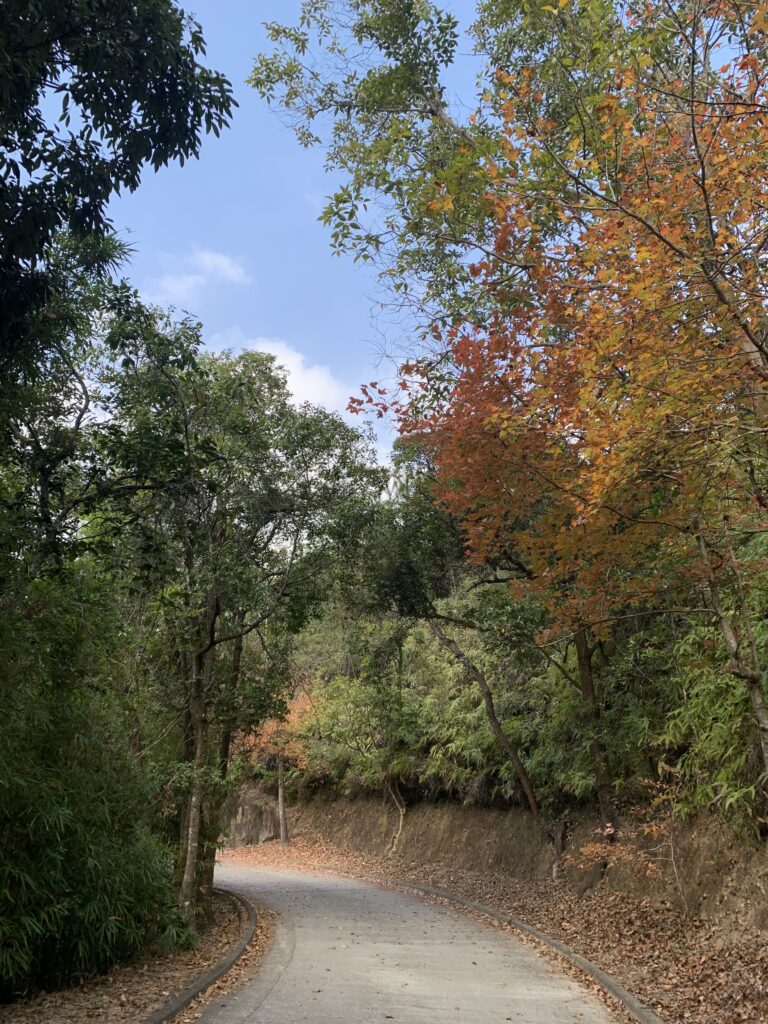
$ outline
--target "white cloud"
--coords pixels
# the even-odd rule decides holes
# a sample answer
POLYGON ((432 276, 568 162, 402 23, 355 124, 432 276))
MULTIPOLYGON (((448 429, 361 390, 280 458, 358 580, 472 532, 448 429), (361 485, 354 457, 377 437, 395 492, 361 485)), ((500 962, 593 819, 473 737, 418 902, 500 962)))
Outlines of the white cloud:
POLYGON ((191 259, 193 263, 199 270, 215 280, 226 281, 239 284, 249 284, 249 278, 240 260, 226 254, 204 249, 198 249, 191 259))
POLYGON ((214 349, 231 348, 235 350, 249 349, 274 355, 277 363, 285 370, 289 390, 296 403, 306 402, 324 407, 332 411, 345 412, 349 397, 358 389, 338 378, 327 365, 309 363, 303 353, 282 339, 259 336, 249 339, 238 327, 209 337, 207 344, 214 349))
POLYGON ((218 284, 248 285, 250 280, 241 260, 227 254, 204 248, 197 248, 192 254, 181 259, 179 272, 165 274, 144 289, 145 297, 150 301, 160 305, 170 305, 185 308, 200 298, 201 292, 207 287, 218 284))
POLYGON ((320 364, 309 364, 302 353, 285 342, 274 338, 256 338, 246 344, 250 349, 274 355, 278 364, 286 370, 289 390, 297 403, 307 402, 337 411, 345 411, 349 397, 355 389, 338 379, 328 367, 320 364))
POLYGON ((163 306, 168 305, 185 308, 190 305, 205 284, 205 276, 198 274, 167 274, 144 290, 145 296, 150 302, 163 306))
MULTIPOLYGON (((274 354, 277 364, 285 369, 288 388, 296 403, 308 402, 342 414, 346 421, 361 429, 365 424, 363 419, 347 412, 348 398, 359 393, 359 386, 337 377, 328 366, 317 363, 309 363, 304 353, 280 338, 258 336, 250 338, 240 328, 235 327, 208 337, 206 342, 208 347, 214 350, 230 349, 236 352, 245 349, 274 354)), ((375 458, 380 465, 388 465, 395 431, 388 422, 376 420, 373 424, 375 458)))

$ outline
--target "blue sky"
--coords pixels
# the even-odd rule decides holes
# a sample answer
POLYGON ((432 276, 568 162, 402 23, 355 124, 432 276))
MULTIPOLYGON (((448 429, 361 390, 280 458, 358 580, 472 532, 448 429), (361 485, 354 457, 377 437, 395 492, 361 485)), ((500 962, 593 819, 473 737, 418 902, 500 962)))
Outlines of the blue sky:
MULTIPOLYGON (((230 129, 219 138, 206 137, 200 160, 145 174, 139 189, 112 202, 114 226, 135 248, 129 277, 147 299, 189 311, 204 322, 206 342, 213 348, 255 347, 272 351, 289 372, 289 384, 297 397, 342 410, 361 382, 392 374, 387 364, 381 364, 381 336, 371 317, 381 296, 372 272, 330 252, 328 231, 316 220, 333 182, 324 174, 322 150, 302 151, 291 132, 245 83, 255 54, 267 46, 262 23, 269 20, 292 22, 298 0, 182 0, 182 5, 202 22, 208 47, 207 62, 230 77, 239 106, 230 129)), ((473 9, 468 0, 445 4, 461 15, 473 9)))

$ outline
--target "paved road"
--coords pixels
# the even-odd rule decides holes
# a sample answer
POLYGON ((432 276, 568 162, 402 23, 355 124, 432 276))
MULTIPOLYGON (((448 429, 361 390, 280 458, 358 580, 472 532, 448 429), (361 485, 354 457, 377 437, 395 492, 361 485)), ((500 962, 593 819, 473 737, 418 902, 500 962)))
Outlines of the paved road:
POLYGON ((236 993, 219 998, 201 1018, 207 1024, 367 1024, 391 1020, 395 1024, 593 1024, 610 1024, 611 1016, 588 991, 560 974, 530 947, 459 912, 406 895, 344 878, 219 866, 216 881, 280 912, 277 940, 254 980, 236 993))

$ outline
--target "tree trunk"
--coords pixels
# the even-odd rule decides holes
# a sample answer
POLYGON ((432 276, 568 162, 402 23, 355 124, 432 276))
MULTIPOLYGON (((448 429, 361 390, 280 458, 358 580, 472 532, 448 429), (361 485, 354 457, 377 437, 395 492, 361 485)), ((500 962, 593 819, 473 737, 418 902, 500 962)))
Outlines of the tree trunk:
MULTIPOLYGON (((198 861, 196 897, 199 905, 208 906, 212 896, 215 870, 216 854, 219 847, 219 839, 221 832, 221 814, 226 798, 225 790, 221 786, 203 802, 203 810, 200 837, 198 848, 198 861)), ((218 765, 220 777, 223 783, 227 776, 232 733, 230 728, 224 726, 219 740, 218 765)))
POLYGON ((745 682, 755 716, 761 757, 764 771, 768 771, 768 713, 763 686, 764 674, 761 670, 760 658, 752 627, 737 561, 729 541, 727 541, 728 555, 734 575, 746 642, 744 643, 736 624, 723 605, 717 580, 710 556, 709 544, 700 529, 697 535, 701 559, 707 580, 711 606, 716 616, 728 653, 731 673, 745 682))
POLYGON ((195 895, 198 907, 209 908, 213 890, 216 855, 220 830, 220 813, 223 801, 219 797, 204 801, 198 854, 197 882, 195 895))
POLYGON ((395 853, 404 828, 404 822, 406 811, 406 806, 399 789, 397 782, 393 784, 387 781, 386 786, 398 813, 398 826, 387 852, 391 855, 395 853))
POLYGON ((283 846, 289 844, 289 838, 285 802, 285 790, 284 761, 281 753, 278 757, 278 815, 280 834, 280 841, 283 846))
POLYGON ((196 659, 193 681, 193 693, 190 702, 190 713, 195 746, 194 767, 194 777, 188 805, 188 816, 185 843, 184 869, 179 894, 179 906, 190 924, 192 920, 193 903, 196 887, 204 794, 204 769, 206 765, 208 750, 208 726, 204 695, 212 668, 213 651, 196 659))
MULTIPOLYGON (((200 839, 198 846, 198 858, 196 896, 199 905, 208 906, 212 895, 214 879, 216 857, 221 829, 221 813, 226 797, 223 785, 215 790, 203 803, 200 839)), ((222 784, 226 782, 228 771, 232 738, 232 727, 225 723, 222 728, 218 744, 218 773, 222 784)), ((239 636, 232 641, 232 657, 228 680, 228 685, 231 692, 235 692, 239 683, 243 646, 243 637, 239 636)), ((243 621, 241 617, 235 621, 243 621)))
POLYGON ((768 709, 762 687, 758 681, 749 681, 748 686, 748 691, 755 715, 758 730, 758 734, 764 769, 768 772, 768 709))
POLYGON ((174 870, 174 885, 178 884, 179 888, 185 871, 189 829, 190 811, 190 800, 188 799, 184 804, 181 810, 181 814, 179 826, 179 855, 174 870))
POLYGON ((452 638, 448 637, 436 622, 430 620, 429 624, 433 633, 442 645, 446 647, 458 662, 464 666, 470 676, 477 684, 482 695, 487 716, 492 730, 503 750, 512 764, 531 813, 538 824, 542 821, 540 808, 529 776, 514 744, 504 731, 496 713, 492 692, 483 673, 452 638))
POLYGON ((592 650, 589 645, 587 627, 581 627, 577 632, 575 638, 581 693, 588 717, 590 732, 588 748, 593 767, 602 829, 607 836, 611 836, 618 823, 618 818, 613 799, 613 790, 611 777, 607 767, 606 753, 600 734, 600 710, 597 700, 592 669, 592 650))
MULTIPOLYGON (((185 870, 189 823, 189 799, 182 806, 179 827, 179 854, 174 873, 174 884, 180 885, 185 870)), ((188 700, 185 700, 181 713, 182 731, 181 739, 182 747, 182 759, 185 764, 193 764, 195 755, 195 745, 193 731, 192 717, 188 700)), ((179 682, 184 690, 191 690, 191 682, 185 675, 186 661, 183 655, 179 655, 178 664, 179 682)))
POLYGON ((184 870, 179 895, 179 905, 189 922, 192 916, 192 902, 196 881, 204 789, 203 774, 207 752, 207 724, 202 718, 195 722, 196 750, 194 765, 195 775, 190 796, 188 807, 184 870))
MULTIPOLYGON (((228 679, 228 688, 231 696, 237 692, 239 686, 244 638, 241 634, 232 641, 232 657, 228 679)), ((222 732, 219 745, 219 774, 223 783, 226 779, 228 772, 232 735, 232 728, 231 723, 225 722, 222 732)), ((244 614, 239 612, 235 617, 235 622, 239 624, 243 622, 244 614)))

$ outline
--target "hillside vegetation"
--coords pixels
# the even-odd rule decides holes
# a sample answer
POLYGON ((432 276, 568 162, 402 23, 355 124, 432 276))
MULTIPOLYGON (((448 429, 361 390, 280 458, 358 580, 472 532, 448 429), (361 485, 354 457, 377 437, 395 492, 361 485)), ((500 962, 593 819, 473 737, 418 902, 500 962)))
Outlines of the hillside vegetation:
POLYGON ((766 276, 766 40, 763 8, 739 3, 523 3, 483 0, 471 27, 427 3, 304 3, 298 27, 271 26, 274 50, 259 57, 251 81, 269 101, 280 105, 304 145, 320 145, 344 180, 323 213, 337 249, 378 265, 415 339, 394 383, 370 382, 350 406, 394 417, 402 430, 393 490, 363 534, 358 565, 335 579, 332 599, 297 643, 296 670, 308 696, 297 771, 303 782, 386 790, 395 804, 418 794, 522 802, 557 841, 558 821, 574 803, 595 803, 605 839, 614 839, 625 805, 646 804, 683 814, 705 806, 765 833, 768 736, 766 697, 766 276), (470 42, 483 67, 478 93, 456 100, 453 91, 470 42))
POLYGON ((197 155, 203 133, 220 134, 233 112, 230 83, 203 64, 202 28, 170 0, 83 0, 75 5, 7 0, 0 39, 0 122, 3 126, 0 263, 0 631, 6 660, 0 690, 0 995, 67 983, 125 958, 191 941, 208 908, 223 800, 252 764, 305 790, 382 793, 401 816, 418 797, 524 808, 559 856, 573 811, 594 817, 599 858, 621 846, 629 818, 655 828, 704 808, 758 843, 768 835, 768 277, 768 4, 741 0, 478 0, 472 27, 426 0, 304 0, 297 25, 270 24, 271 50, 256 57, 249 84, 291 124, 301 145, 320 147, 338 186, 323 215, 333 248, 381 271, 382 297, 402 336, 394 368, 350 398, 351 410, 390 418, 399 429, 391 471, 377 466, 370 433, 321 408, 292 402, 284 371, 262 352, 208 353, 199 322, 147 304, 123 277, 129 253, 107 221, 110 196, 139 186, 142 170, 197 155))

